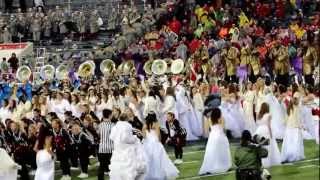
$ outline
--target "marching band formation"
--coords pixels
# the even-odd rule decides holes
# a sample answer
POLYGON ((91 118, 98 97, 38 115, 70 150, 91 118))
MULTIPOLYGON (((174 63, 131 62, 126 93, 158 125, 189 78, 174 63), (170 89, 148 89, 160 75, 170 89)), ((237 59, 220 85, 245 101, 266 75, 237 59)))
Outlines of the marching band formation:
MULTIPOLYGON (((159 8, 153 9, 150 5, 142 15, 134 8, 127 8, 131 15, 122 17, 121 32, 115 36, 110 46, 93 50, 90 56, 83 58, 70 54, 66 60, 56 64, 47 64, 40 69, 40 82, 31 81, 33 74, 33 67, 26 65, 20 66, 4 59, 1 65, 1 73, 12 73, 14 78, 9 79, 3 78, 0 87, 0 157, 13 158, 14 162, 8 160, 8 167, 19 170, 20 180, 29 180, 32 174, 36 180, 53 180, 55 176, 55 161, 59 161, 59 166, 62 171, 62 180, 71 179, 71 170, 80 168, 79 178, 87 178, 91 156, 99 160, 97 178, 101 180, 108 174, 111 180, 155 180, 174 179, 179 176, 179 171, 176 167, 183 163, 183 148, 190 141, 207 139, 206 151, 198 175, 226 172, 232 167, 229 138, 239 138, 244 130, 270 139, 270 144, 266 146, 269 155, 261 161, 265 168, 287 162, 299 161, 305 158, 303 139, 315 140, 319 145, 319 51, 319 4, 278 0, 274 2, 278 11, 272 12, 271 5, 266 1, 259 1, 255 10, 250 0, 228 4, 222 1, 205 4, 195 4, 181 0, 171 1, 159 8), (175 158, 174 163, 170 160, 164 146, 171 146, 174 150, 175 158), (284 4, 296 10, 282 12, 284 4), (276 140, 282 140, 282 146, 280 150, 276 140), (311 13, 307 7, 314 8, 311 13)), ((56 13, 61 10, 57 8, 31 18, 18 13, 19 17, 36 21, 37 16, 41 19, 67 18, 56 13)), ((99 16, 97 11, 92 11, 92 18, 90 22, 90 33, 99 33, 99 16)), ((88 28, 80 25, 88 23, 81 12, 77 12, 76 18, 82 19, 76 24, 82 34, 88 28)), ((60 20, 55 20, 48 24, 50 35, 56 29, 62 30, 60 20)), ((13 180, 14 173, 4 172, 0 170, 0 179, 13 180)), ((107 25, 111 29, 116 29, 115 16, 109 16, 107 25)), ((34 41, 40 41, 41 31, 40 25, 37 32, 33 32, 34 41)), ((2 40, 11 38, 2 36, 2 40)))

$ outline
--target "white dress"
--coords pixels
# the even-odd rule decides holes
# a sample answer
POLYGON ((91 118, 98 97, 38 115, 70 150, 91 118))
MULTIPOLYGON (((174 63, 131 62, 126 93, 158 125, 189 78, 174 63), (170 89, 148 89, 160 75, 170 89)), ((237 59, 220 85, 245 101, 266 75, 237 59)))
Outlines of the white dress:
POLYGON ((281 153, 281 160, 284 162, 290 162, 297 161, 301 160, 305 158, 304 153, 303 134, 301 129, 301 125, 300 121, 301 117, 300 111, 298 106, 294 106, 294 108, 290 115, 287 117, 285 134, 284 136, 281 153))
POLYGON ((145 117, 149 114, 147 113, 153 112, 157 115, 157 119, 161 118, 160 117, 160 113, 159 115, 160 110, 160 106, 161 102, 159 98, 159 97, 154 98, 153 96, 149 96, 144 99, 144 104, 143 117, 145 117))
POLYGON ((318 106, 311 104, 304 104, 306 105, 301 105, 301 122, 305 130, 308 135, 304 137, 306 138, 304 139, 315 139, 317 134, 314 130, 316 125, 317 125, 312 114, 312 109, 318 106))
POLYGON ((169 158, 163 146, 159 141, 158 137, 154 129, 149 132, 147 130, 145 139, 143 141, 143 146, 147 156, 147 172, 145 178, 145 180, 161 180, 174 179, 178 177, 179 173, 179 171, 172 162, 169 158))
POLYGON ((35 175, 35 179, 33 180, 54 180, 54 160, 51 154, 46 150, 41 150, 37 152, 36 160, 37 168, 35 175))
POLYGON ((232 112, 232 107, 231 103, 227 102, 223 100, 222 99, 221 103, 220 107, 219 107, 222 113, 222 117, 224 118, 225 128, 226 129, 231 131, 232 136, 237 138, 240 137, 241 137, 242 129, 239 123, 238 122, 237 116, 234 116, 232 112))
POLYGON ((256 123, 255 123, 253 111, 254 111, 253 106, 254 105, 255 93, 254 91, 247 91, 243 96, 244 99, 243 104, 243 108, 245 116, 245 129, 250 131, 250 132, 252 135, 255 131, 256 127, 256 123))
POLYGON ((78 104, 71 103, 73 104, 70 105, 70 109, 72 113, 72 115, 78 118, 80 118, 81 114, 81 111, 78 104))
POLYGON ((278 100, 272 93, 267 93, 269 94, 265 95, 265 102, 268 103, 270 109, 270 113, 272 118, 271 123, 271 128, 273 133, 273 137, 277 139, 282 139, 284 135, 285 123, 284 121, 286 116, 285 112, 283 111, 281 105, 278 100))
POLYGON ((195 114, 193 114, 192 109, 193 108, 186 95, 183 87, 180 87, 176 89, 177 100, 176 107, 179 114, 178 117, 178 119, 182 127, 186 129, 187 133, 187 134, 186 140, 189 141, 196 140, 200 139, 197 137, 200 136, 199 127, 199 123, 197 122, 195 114))
POLYGON ((0 157, 1 161, 0 166, 0 179, 3 180, 17 180, 18 168, 14 168, 17 166, 15 162, 14 161, 4 149, 0 148, 0 157))
POLYGON ((110 139, 114 142, 114 150, 111 158, 111 162, 109 166, 110 172, 110 180, 140 180, 144 179, 144 175, 146 171, 147 166, 146 159, 146 155, 142 146, 142 145, 137 137, 133 135, 132 130, 133 132, 132 126, 128 122, 120 121, 111 129, 110 139))
POLYGON ((200 127, 199 131, 203 132, 199 135, 204 135, 204 120, 203 113, 205 108, 204 105, 204 101, 202 95, 200 93, 196 93, 193 98, 193 102, 194 110, 198 123, 199 121, 200 127))
POLYGON ((199 172, 199 175, 201 175, 209 173, 213 174, 214 173, 220 173, 228 171, 231 167, 232 165, 232 161, 229 142, 224 132, 222 127, 219 123, 215 125, 211 126, 211 131, 207 142, 206 149, 203 162, 199 172))
POLYGON ((280 165, 281 163, 281 157, 279 149, 276 141, 274 137, 272 138, 269 130, 269 126, 271 123, 269 122, 270 114, 264 114, 264 116, 260 119, 257 122, 257 128, 255 134, 257 134, 260 136, 262 136, 269 139, 270 141, 269 145, 265 146, 265 147, 268 151, 268 155, 267 157, 262 159, 262 165, 266 168, 270 167, 274 165, 280 165))
POLYGON ((55 100, 51 106, 52 106, 53 113, 54 112, 55 112, 60 120, 64 121, 65 119, 64 113, 71 110, 70 105, 70 103, 66 100, 64 99, 60 101, 55 100))
POLYGON ((174 113, 176 117, 178 117, 178 113, 176 109, 176 102, 173 96, 166 96, 164 100, 164 102, 162 108, 160 122, 160 126, 165 129, 167 128, 165 128, 166 120, 166 115, 168 112, 172 112, 174 113))

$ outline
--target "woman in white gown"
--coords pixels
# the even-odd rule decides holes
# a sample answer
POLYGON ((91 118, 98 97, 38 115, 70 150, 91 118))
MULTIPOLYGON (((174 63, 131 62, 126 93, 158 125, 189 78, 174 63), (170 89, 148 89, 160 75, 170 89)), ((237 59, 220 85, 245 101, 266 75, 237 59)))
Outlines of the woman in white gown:
POLYGON ((192 109, 193 108, 190 101, 189 101, 185 88, 181 85, 177 85, 176 88, 176 97, 177 101, 176 105, 178 113, 178 119, 181 125, 181 126, 185 128, 187 132, 187 136, 186 139, 187 141, 198 140, 198 136, 202 135, 201 134, 200 130, 200 126, 192 109))
POLYGON ((199 135, 203 136, 205 134, 204 131, 204 118, 203 113, 205 109, 204 104, 204 99, 201 93, 201 89, 197 89, 197 87, 193 87, 191 91, 192 91, 192 103, 194 108, 194 112, 196 116, 196 118, 199 123, 200 129, 198 130, 202 133, 199 135))
POLYGON ((269 105, 266 103, 262 103, 260 107, 260 111, 258 115, 257 122, 257 128, 255 134, 266 138, 270 140, 270 144, 265 147, 268 151, 268 155, 267 157, 262 159, 262 165, 266 168, 270 167, 274 165, 280 165, 281 163, 281 157, 279 149, 276 140, 273 136, 272 130, 271 127, 271 122, 272 118, 269 112, 269 105))
POLYGON ((102 113, 104 109, 110 109, 111 111, 112 107, 111 100, 109 99, 107 94, 102 93, 100 98, 97 101, 95 112, 96 115, 99 119, 100 121, 102 118, 102 113))
POLYGON ((286 121, 286 126, 285 135, 283 141, 281 153, 281 158, 282 162, 290 162, 297 161, 301 160, 305 158, 304 153, 303 136, 301 128, 302 127, 301 120, 301 116, 298 97, 294 96, 290 103, 289 102, 288 109, 287 108, 288 115, 286 121))
POLYGON ((248 82, 247 86, 246 84, 246 89, 242 96, 243 100, 243 108, 245 116, 245 129, 249 131, 253 134, 255 131, 256 125, 254 117, 254 109, 255 93, 256 95, 255 89, 255 85, 254 85, 250 82, 248 82))
POLYGON ((54 99, 51 105, 52 111, 56 113, 60 120, 64 121, 65 119, 64 114, 66 111, 70 111, 71 110, 70 105, 70 104, 67 100, 63 98, 63 96, 62 92, 58 92, 56 95, 56 99, 54 99))
POLYGON ((176 109, 176 99, 174 89, 171 87, 169 87, 166 89, 164 101, 161 113, 162 115, 162 119, 160 120, 160 124, 161 128, 165 128, 166 121, 166 117, 165 115, 169 112, 174 112, 176 117, 177 115, 178 117, 178 113, 176 109))
POLYGON ((0 179, 3 180, 15 180, 17 179, 18 171, 18 166, 6 151, 5 149, 0 148, 0 157, 1 161, 0 168, 0 179))
POLYGON ((37 170, 36 171, 34 180, 54 180, 54 161, 52 149, 52 143, 53 135, 47 128, 41 127, 40 130, 38 139, 36 143, 37 148, 36 148, 38 151, 36 157, 37 170))
POLYGON ((119 120, 116 125, 112 128, 111 132, 110 137, 114 144, 114 150, 112 154, 110 166, 109 165, 110 173, 110 180, 144 180, 144 175, 146 171, 147 165, 146 160, 146 156, 144 151, 142 145, 137 137, 133 135, 133 130, 131 125, 126 121, 127 115, 121 114, 119 120))
POLYGON ((148 95, 144 100, 144 104, 143 117, 145 117, 147 116, 149 112, 155 112, 157 116, 157 118, 160 118, 160 113, 159 115, 160 110, 160 106, 161 102, 160 97, 157 95, 156 94, 155 90, 151 89, 150 90, 148 95))
POLYGON ((143 130, 145 135, 145 139, 143 141, 143 146, 146 153, 148 166, 147 167, 147 172, 145 176, 145 180, 163 180, 174 179, 178 177, 179 173, 178 169, 175 166, 169 158, 163 146, 160 142, 159 140, 160 134, 160 128, 156 118, 156 115, 153 113, 147 115, 146 120, 146 124, 143 130))
POLYGON ((269 87, 264 89, 265 96, 264 98, 266 103, 269 105, 270 109, 270 113, 272 118, 271 123, 271 128, 273 133, 273 137, 277 139, 282 139, 284 135, 285 124, 284 121, 286 116, 284 111, 282 111, 282 109, 281 105, 278 100, 273 94, 271 89, 269 87))
POLYGON ((228 171, 231 167, 232 165, 232 161, 229 142, 224 132, 223 127, 223 123, 221 117, 221 113, 220 109, 216 108, 212 110, 211 115, 211 123, 212 121, 211 131, 207 142, 206 149, 203 162, 199 172, 200 176, 201 175, 209 173, 211 174, 216 173, 220 173, 228 171))

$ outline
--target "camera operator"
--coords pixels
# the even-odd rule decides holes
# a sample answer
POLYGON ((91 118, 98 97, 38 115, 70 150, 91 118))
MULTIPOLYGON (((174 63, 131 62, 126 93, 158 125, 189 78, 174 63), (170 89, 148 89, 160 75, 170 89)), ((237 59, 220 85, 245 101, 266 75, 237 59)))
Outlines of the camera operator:
POLYGON ((245 130, 246 131, 243 131, 241 139, 240 146, 237 150, 235 156, 235 165, 237 166, 236 173, 236 179, 239 180, 262 180, 261 174, 263 173, 261 159, 267 157, 268 153, 267 149, 263 148, 262 145, 264 145, 269 142, 268 141, 267 139, 261 138, 254 138, 254 140, 252 140, 251 135, 249 131, 245 130), (255 140, 258 139, 260 140, 255 140))

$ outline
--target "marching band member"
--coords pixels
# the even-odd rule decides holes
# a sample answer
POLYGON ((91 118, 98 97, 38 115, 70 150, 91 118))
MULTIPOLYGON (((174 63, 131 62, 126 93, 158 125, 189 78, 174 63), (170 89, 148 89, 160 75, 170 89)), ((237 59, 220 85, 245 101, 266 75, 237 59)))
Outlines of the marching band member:
POLYGON ((63 127, 62 121, 58 119, 52 119, 51 122, 51 126, 52 124, 54 142, 53 146, 56 153, 57 158, 60 162, 60 167, 62 170, 62 176, 61 180, 71 180, 70 174, 71 176, 69 160, 71 144, 71 139, 68 133, 63 127))
POLYGON ((78 157, 80 161, 81 170, 81 174, 77 177, 82 179, 84 178, 88 178, 88 174, 89 156, 89 149, 92 143, 89 139, 87 135, 81 130, 80 124, 76 123, 75 122, 72 126, 72 133, 71 137, 72 143, 72 149, 73 149, 72 153, 75 157, 77 161, 78 157))
POLYGON ((313 75, 312 75, 315 68, 319 63, 319 52, 317 52, 315 47, 310 44, 310 42, 306 41, 304 41, 302 42, 303 46, 303 67, 303 73, 305 81, 305 83, 312 85, 314 85, 314 80, 313 75))

